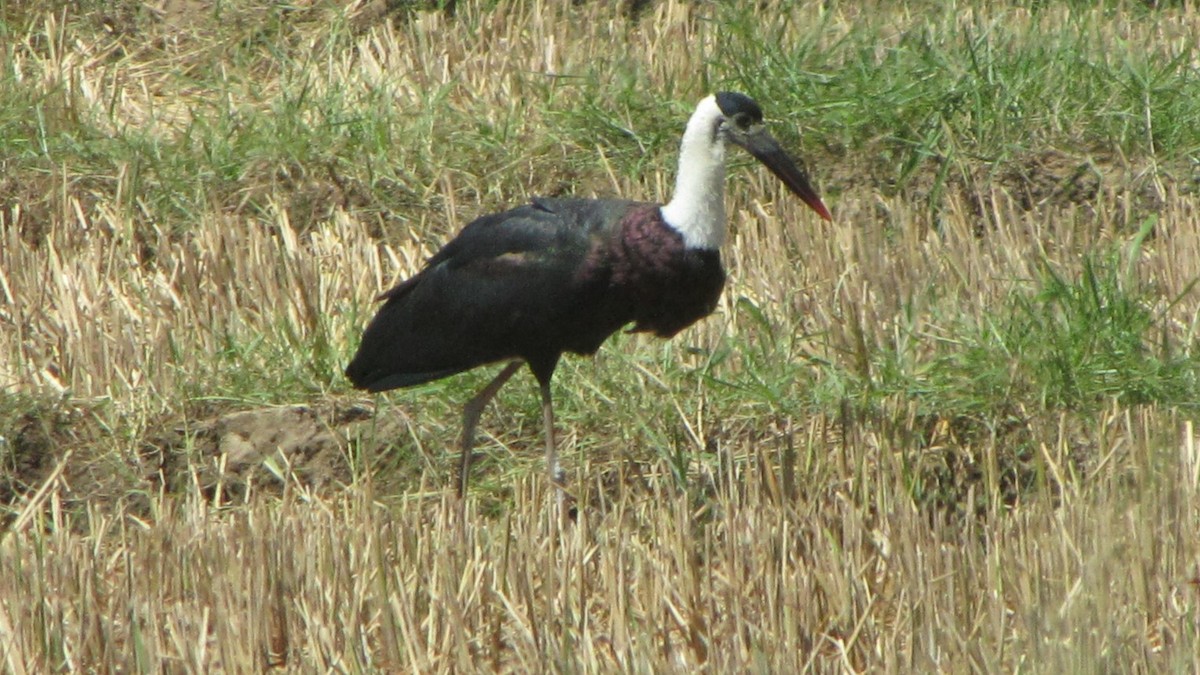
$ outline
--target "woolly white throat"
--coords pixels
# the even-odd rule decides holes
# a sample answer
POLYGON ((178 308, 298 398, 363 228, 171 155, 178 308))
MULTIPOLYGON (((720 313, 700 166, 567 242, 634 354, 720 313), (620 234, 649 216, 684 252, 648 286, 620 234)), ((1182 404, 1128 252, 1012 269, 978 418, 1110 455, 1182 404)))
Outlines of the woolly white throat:
POLYGON ((665 223, 681 233, 686 247, 700 249, 718 249, 722 244, 726 234, 724 197, 726 140, 717 128, 724 116, 712 95, 701 100, 688 122, 681 144, 675 191, 670 202, 660 208, 665 223))

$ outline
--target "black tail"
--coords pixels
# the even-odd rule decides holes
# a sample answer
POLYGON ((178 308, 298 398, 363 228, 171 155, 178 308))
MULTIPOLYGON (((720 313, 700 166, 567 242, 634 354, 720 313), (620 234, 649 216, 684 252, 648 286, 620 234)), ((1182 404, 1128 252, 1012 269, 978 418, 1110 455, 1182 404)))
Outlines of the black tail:
POLYGON ((345 374, 355 388, 373 392, 381 392, 399 388, 413 386, 445 377, 467 370, 469 368, 457 368, 445 369, 428 372, 394 372, 388 369, 378 367, 372 353, 366 349, 369 345, 366 340, 345 370, 345 374))

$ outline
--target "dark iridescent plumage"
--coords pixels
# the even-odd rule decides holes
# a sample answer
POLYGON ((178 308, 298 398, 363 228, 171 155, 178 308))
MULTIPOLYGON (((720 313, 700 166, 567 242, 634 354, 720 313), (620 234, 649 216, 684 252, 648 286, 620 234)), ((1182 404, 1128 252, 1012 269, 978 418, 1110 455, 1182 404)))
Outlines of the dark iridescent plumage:
POLYGON ((549 382, 562 353, 593 354, 610 335, 625 326, 668 338, 714 311, 725 280, 717 247, 724 235, 724 148, 727 141, 741 145, 765 163, 787 186, 826 219, 830 216, 803 173, 762 127, 762 110, 747 96, 725 92, 703 99, 690 120, 681 149, 681 168, 674 199, 667 206, 620 200, 536 199, 529 205, 475 219, 430 259, 421 272, 380 296, 387 301, 367 327, 360 348, 345 372, 356 387, 375 392, 411 386, 498 361, 512 362, 464 407, 460 493, 465 489, 475 426, 484 406, 524 361, 538 378, 545 415, 547 464, 553 482, 559 483, 549 382))
POLYGON ((725 279, 717 251, 685 250, 681 236, 662 221, 658 205, 614 200, 537 200, 526 206, 476 219, 434 256, 420 273, 380 296, 387 301, 365 331, 360 349, 345 372, 356 386, 374 392, 410 386, 502 360, 523 359, 541 377, 548 378, 562 353, 593 354, 612 333, 627 325, 668 338, 714 310, 725 279))

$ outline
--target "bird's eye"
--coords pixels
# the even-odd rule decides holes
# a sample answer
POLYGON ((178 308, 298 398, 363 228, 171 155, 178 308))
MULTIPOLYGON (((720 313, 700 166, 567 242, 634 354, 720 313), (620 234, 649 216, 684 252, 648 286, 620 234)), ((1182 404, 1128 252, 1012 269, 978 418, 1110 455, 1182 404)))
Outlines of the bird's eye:
POLYGON ((748 114, 739 112, 733 116, 733 121, 736 127, 741 130, 747 130, 751 126, 752 120, 748 114))

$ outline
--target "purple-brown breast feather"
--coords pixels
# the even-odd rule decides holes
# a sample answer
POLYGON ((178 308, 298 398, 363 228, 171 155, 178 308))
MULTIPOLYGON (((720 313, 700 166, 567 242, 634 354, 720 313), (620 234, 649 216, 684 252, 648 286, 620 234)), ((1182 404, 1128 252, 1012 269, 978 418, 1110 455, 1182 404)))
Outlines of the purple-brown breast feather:
POLYGON ((718 250, 687 249, 680 233, 666 224, 657 204, 638 204, 624 216, 611 237, 594 247, 579 273, 589 279, 606 276, 615 301, 625 303, 636 332, 651 332, 661 337, 670 337, 713 311, 721 294, 725 278, 718 250))

